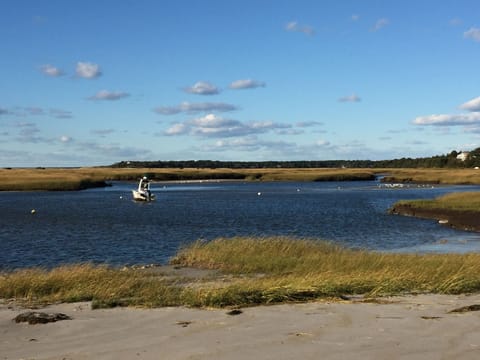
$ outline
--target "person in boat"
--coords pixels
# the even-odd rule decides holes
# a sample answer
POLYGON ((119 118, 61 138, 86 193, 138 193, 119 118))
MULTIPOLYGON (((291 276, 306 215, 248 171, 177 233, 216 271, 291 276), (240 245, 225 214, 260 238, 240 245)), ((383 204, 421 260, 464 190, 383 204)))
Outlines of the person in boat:
POLYGON ((150 186, 149 187, 150 181, 147 177, 143 177, 142 188, 142 189, 145 193, 149 199, 151 197, 151 193, 150 186))

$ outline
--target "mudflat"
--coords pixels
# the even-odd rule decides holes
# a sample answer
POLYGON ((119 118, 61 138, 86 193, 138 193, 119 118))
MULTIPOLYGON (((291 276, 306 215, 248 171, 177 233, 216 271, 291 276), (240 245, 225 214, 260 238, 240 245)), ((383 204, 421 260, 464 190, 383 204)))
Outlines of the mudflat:
POLYGON ((390 213, 401 215, 420 217, 418 218, 434 219, 439 221, 444 225, 463 230, 480 232, 480 216, 478 211, 470 211, 454 209, 431 209, 427 208, 427 209, 416 207, 409 204, 396 204, 390 211, 390 213))
POLYGON ((480 295, 427 295, 380 298, 377 302, 365 302, 360 298, 342 302, 315 302, 303 304, 289 304, 244 308, 231 315, 227 309, 193 309, 178 307, 151 309, 117 308, 102 310, 91 310, 90 302, 65 303, 34 310, 50 313, 63 313, 73 319, 43 324, 17 323, 11 320, 27 310, 5 302, 0 307, 0 359, 7 359, 255 359, 463 359, 480 359, 480 310, 480 295))

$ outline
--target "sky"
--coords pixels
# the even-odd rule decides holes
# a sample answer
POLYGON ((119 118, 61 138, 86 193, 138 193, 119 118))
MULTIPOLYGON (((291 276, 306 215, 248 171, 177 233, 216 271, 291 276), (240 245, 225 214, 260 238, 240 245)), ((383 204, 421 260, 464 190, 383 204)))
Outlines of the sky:
POLYGON ((0 0, 0 167, 73 166, 107 165, 120 161, 139 160, 223 160, 227 161, 310 160, 381 160, 408 157, 424 157, 471 150, 480 147, 480 1, 476 0, 157 0, 91 0, 75 1, 53 0, 0 0))

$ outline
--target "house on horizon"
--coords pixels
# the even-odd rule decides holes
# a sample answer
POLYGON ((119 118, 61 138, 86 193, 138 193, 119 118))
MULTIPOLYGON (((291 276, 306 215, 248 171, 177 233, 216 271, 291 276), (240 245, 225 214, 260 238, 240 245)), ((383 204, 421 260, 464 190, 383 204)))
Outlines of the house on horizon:
POLYGON ((463 162, 467 160, 470 154, 470 152, 463 152, 463 151, 459 153, 456 157, 457 160, 463 161, 463 162))

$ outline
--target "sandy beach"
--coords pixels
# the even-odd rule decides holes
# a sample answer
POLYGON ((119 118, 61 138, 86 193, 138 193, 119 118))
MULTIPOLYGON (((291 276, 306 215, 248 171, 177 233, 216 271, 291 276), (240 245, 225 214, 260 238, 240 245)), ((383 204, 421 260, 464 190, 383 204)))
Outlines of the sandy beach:
POLYGON ((91 310, 90 303, 59 304, 36 310, 51 313, 60 312, 69 315, 72 319, 45 324, 31 325, 24 323, 16 323, 11 319, 26 310, 10 305, 3 304, 0 309, 0 359, 364 359, 480 359, 480 311, 450 313, 455 309, 480 303, 480 294, 452 296, 440 295, 424 295, 383 298, 384 303, 370 303, 353 301, 263 306, 242 309, 242 314, 228 315, 225 309, 206 309, 170 308, 148 309, 118 308, 102 310, 91 310))

